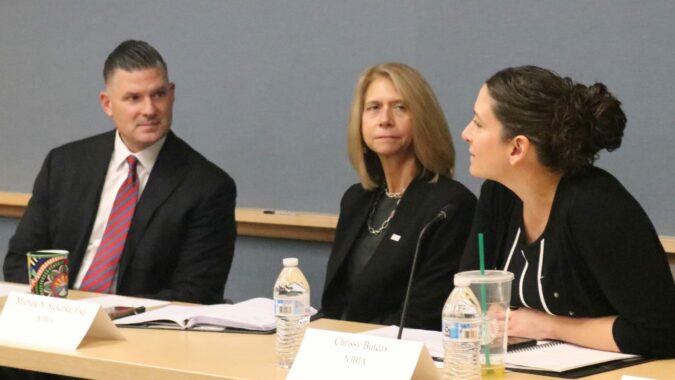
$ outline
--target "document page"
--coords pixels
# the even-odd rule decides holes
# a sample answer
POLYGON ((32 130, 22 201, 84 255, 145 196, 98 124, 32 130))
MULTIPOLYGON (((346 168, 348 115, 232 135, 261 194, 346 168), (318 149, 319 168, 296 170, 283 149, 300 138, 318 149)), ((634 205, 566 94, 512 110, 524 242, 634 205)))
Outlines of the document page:
POLYGON ((8 296, 10 292, 27 293, 30 291, 29 285, 25 284, 12 283, 4 282, 0 282, 0 297, 8 296))
POLYGON ((638 357, 635 355, 603 351, 582 347, 571 344, 555 341, 540 341, 537 346, 509 352, 506 359, 506 365, 510 368, 518 368, 561 372, 573 369, 616 360, 638 357))
MULTIPOLYGON (((405 328, 402 334, 402 339, 405 340, 424 342, 430 354, 434 359, 442 359, 444 355, 442 333, 439 331, 405 328)), ((370 335, 393 338, 397 338, 399 326, 392 325, 363 332, 362 334, 370 335)))
POLYGON ((188 318, 191 318, 197 307, 193 306, 185 306, 169 305, 155 310, 150 311, 118 319, 112 322, 116 325, 130 325, 148 323, 150 322, 164 325, 168 325, 172 324, 179 328, 185 329, 188 318))
MULTIPOLYGON (((113 322, 118 325, 125 325, 147 323, 160 323, 169 321, 179 327, 186 329, 206 329, 211 326, 234 328, 257 331, 269 331, 275 329, 274 300, 267 298, 255 298, 232 305, 228 304, 223 304, 200 306, 181 306, 171 305, 147 312, 119 319, 113 322)), ((316 313, 316 309, 312 309, 312 313, 316 313)))
POLYGON ((255 298, 233 305, 222 304, 202 307, 199 311, 188 323, 188 327, 203 325, 211 325, 222 326, 252 330, 271 330, 275 329, 274 300, 265 298, 255 298))

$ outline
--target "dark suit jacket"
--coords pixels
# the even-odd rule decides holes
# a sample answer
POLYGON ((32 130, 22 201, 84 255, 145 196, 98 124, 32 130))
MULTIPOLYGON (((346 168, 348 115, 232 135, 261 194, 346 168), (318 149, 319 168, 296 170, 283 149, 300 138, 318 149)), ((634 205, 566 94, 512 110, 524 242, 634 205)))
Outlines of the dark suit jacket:
MULTIPOLYGON (((234 216, 236 191, 234 182, 229 176, 169 131, 137 206, 120 261, 117 282, 117 294, 202 303, 214 303, 222 300, 224 287, 232 261, 236 234, 234 216)), ((81 265, 94 223, 107 170, 113 149, 115 130, 56 148, 49 153, 35 182, 32 197, 14 236, 10 239, 9 250, 3 266, 5 280, 27 283, 26 252, 39 249, 64 249, 69 251, 70 286, 72 287, 81 265)))
POLYGON ((449 204, 447 219, 434 229, 428 231, 420 251, 409 302, 405 326, 409 327, 440 330, 442 307, 452 288, 453 276, 457 269, 470 228, 476 202, 475 196, 461 184, 442 175, 436 183, 429 183, 427 179, 417 178, 409 185, 383 238, 372 257, 355 282, 350 294, 346 294, 346 269, 353 246, 359 235, 364 231, 367 218, 378 190, 366 192, 359 183, 349 188, 343 197, 334 245, 328 264, 321 311, 329 318, 341 319, 347 306, 346 320, 384 324, 399 324, 402 306, 418 237, 423 226, 434 218, 442 208, 449 204), (398 242, 390 238, 395 233, 401 237, 398 242))

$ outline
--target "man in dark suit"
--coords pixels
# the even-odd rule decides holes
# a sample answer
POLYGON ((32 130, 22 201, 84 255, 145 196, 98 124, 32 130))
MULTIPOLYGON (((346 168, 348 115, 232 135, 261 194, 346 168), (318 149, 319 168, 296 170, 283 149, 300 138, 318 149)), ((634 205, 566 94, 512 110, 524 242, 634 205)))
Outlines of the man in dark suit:
POLYGON ((234 216, 236 191, 234 182, 226 173, 203 157, 170 131, 175 85, 169 81, 167 67, 160 54, 146 42, 129 40, 122 43, 109 55, 104 67, 105 88, 100 94, 100 103, 105 113, 113 120, 115 130, 58 147, 49 153, 34 184, 33 195, 15 234, 11 240, 3 268, 6 281, 27 283, 26 252, 46 248, 69 250, 70 288, 107 293, 200 303, 215 303, 222 300, 223 292, 232 261, 236 234, 234 216), (127 207, 119 217, 119 207, 127 207))

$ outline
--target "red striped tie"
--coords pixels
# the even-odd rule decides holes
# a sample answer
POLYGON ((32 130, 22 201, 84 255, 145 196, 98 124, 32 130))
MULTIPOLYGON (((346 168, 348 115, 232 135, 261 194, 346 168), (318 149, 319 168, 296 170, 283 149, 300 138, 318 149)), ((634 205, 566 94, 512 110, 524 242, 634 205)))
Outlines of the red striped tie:
POLYGON ((136 170, 138 159, 131 154, 126 160, 129 166, 129 174, 118 191, 99 247, 92 263, 80 286, 81 290, 104 293, 109 292, 123 250, 138 198, 139 186, 136 170))

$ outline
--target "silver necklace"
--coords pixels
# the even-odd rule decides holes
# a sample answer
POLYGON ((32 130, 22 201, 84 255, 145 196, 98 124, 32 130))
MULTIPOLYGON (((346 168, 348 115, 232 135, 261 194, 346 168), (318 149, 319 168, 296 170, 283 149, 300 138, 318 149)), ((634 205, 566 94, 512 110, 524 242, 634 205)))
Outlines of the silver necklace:
POLYGON ((401 198, 406 189, 404 188, 402 191, 398 192, 393 192, 387 191, 389 190, 385 188, 385 194, 388 198, 399 199, 401 198))
MULTIPOLYGON (((394 208, 390 214, 380 227, 376 229, 372 225, 374 215, 381 197, 382 193, 380 194, 374 203, 372 207, 367 221, 367 225, 369 233, 374 235, 378 235, 387 228, 390 222, 394 216, 398 205, 401 199, 401 196, 395 197, 398 199, 394 208)), ((394 198, 393 196, 389 198, 394 198)), ((389 196, 389 194, 386 195, 389 196)))

